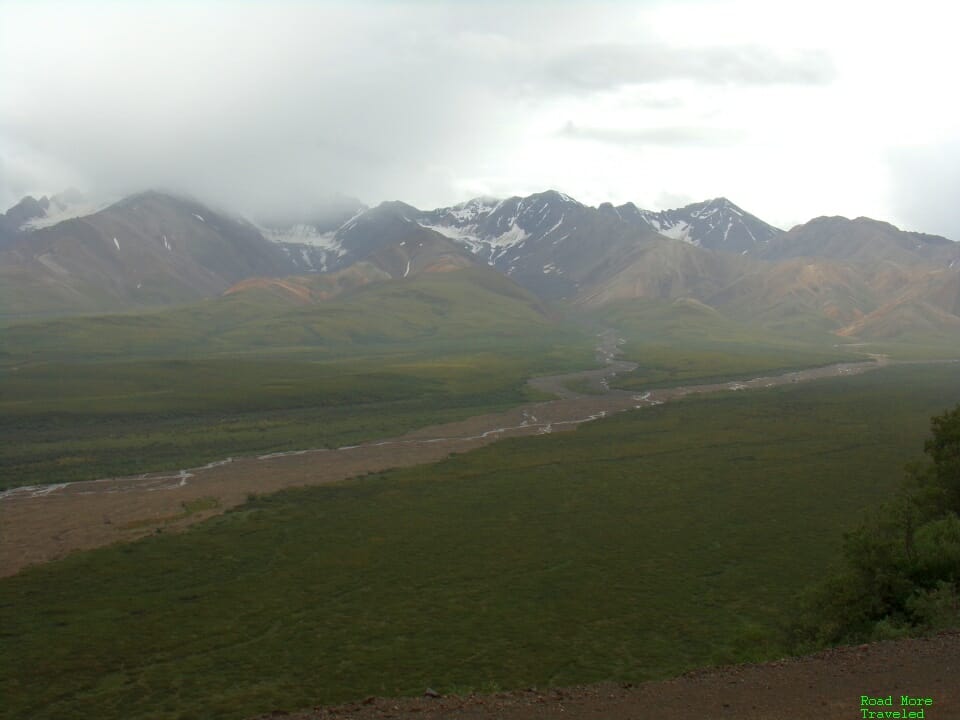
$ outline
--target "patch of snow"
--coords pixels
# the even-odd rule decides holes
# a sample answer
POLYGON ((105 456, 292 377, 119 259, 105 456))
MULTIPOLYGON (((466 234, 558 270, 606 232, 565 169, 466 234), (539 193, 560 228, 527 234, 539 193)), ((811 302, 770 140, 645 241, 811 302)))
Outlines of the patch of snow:
POLYGON ((411 263, 410 259, 408 259, 406 264, 406 268, 404 272, 403 277, 407 277, 408 276, 410 271, 411 263))
POLYGON ((203 217, 196 213, 192 213, 192 215, 202 222, 206 222, 205 221, 203 217))
POLYGON ((479 216, 488 214, 496 209, 503 202, 492 198, 487 198, 482 197, 472 199, 464 203, 446 209, 446 214, 452 217, 458 222, 462 223, 475 221, 479 216))
POLYGON ((564 193, 560 192, 558 194, 561 199, 565 202, 573 203, 577 205, 583 205, 579 202, 564 193))
POLYGON ((118 251, 120 248, 118 241, 119 240, 115 237, 114 236, 113 241, 118 251))
POLYGON ((33 218, 20 225, 19 231, 29 231, 49 227, 70 219, 91 215, 107 207, 110 203, 106 202, 98 203, 87 202, 67 205, 59 205, 53 200, 44 217, 33 218))
POLYGON ((163 241, 165 248, 169 251, 173 250, 172 249, 168 241, 167 237, 163 234, 163 241))
POLYGON ((564 214, 562 214, 561 217, 554 226, 549 229, 545 234, 544 232, 543 238, 545 238, 557 229, 562 223, 564 218, 564 214))
POLYGON ((677 223, 670 226, 663 227, 659 230, 660 234, 672 239, 681 240, 693 244, 693 242, 690 237, 690 225, 684 221, 680 221, 677 223))
POLYGON ((137 285, 137 289, 140 289, 142 287, 142 283, 138 283, 137 285))
POLYGON ((465 245, 472 253, 480 255, 490 251, 490 243, 481 239, 476 233, 476 226, 472 225, 462 228, 444 225, 433 225, 420 222, 421 227, 432 230, 460 244, 465 245))
MULTIPOLYGON (((305 246, 304 248, 301 248, 301 256, 305 263, 310 267, 315 269, 312 259, 308 250, 305 246)), ((325 262, 324 264, 324 270, 325 268, 325 262)))
POLYGON ((339 256, 344 254, 340 241, 336 236, 336 232, 318 232, 314 226, 303 224, 299 224, 283 230, 259 227, 260 232, 269 240, 275 243, 280 243, 304 245, 320 248, 339 256))
POLYGON ((524 242, 529 236, 527 232, 513 222, 508 230, 491 240, 491 244, 500 247, 510 247, 518 245, 524 242))

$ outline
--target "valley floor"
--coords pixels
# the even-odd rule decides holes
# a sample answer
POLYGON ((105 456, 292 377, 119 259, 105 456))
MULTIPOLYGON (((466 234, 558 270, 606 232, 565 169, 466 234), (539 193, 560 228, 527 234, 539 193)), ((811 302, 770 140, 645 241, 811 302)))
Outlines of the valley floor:
POLYGON ((605 380, 629 364, 613 360, 616 336, 602 333, 599 351, 608 364, 606 368, 559 376, 563 381, 542 378, 530 382, 543 390, 570 383, 578 377, 600 388, 600 394, 583 395, 568 391, 562 399, 526 405, 505 412, 476 416, 467 420, 422 428, 399 437, 335 449, 307 450, 228 459, 199 468, 121 478, 16 488, 0 493, 0 524, 4 531, 0 551, 0 577, 11 575, 27 566, 60 558, 74 551, 133 540, 157 532, 181 529, 245 502, 250 495, 275 492, 288 487, 324 484, 383 470, 435 462, 455 453, 465 452, 504 438, 543 434, 576 428, 579 424, 617 412, 656 405, 696 394, 761 388, 865 372, 886 364, 886 360, 844 363, 746 380, 634 392, 610 389, 605 380))
MULTIPOLYGON (((546 690, 537 689, 482 695, 388 699, 374 698, 346 705, 322 707, 282 716, 295 720, 372 720, 382 718, 401 720, 405 718, 459 720, 542 720, 565 717, 580 720, 722 720, 795 720, 802 717, 820 720, 853 720, 864 717, 862 710, 889 711, 922 709, 900 706, 901 695, 932 699, 932 705, 922 707, 927 720, 954 720, 960 717, 960 631, 926 637, 831 649, 808 656, 765 663, 731 666, 688 673, 678 678, 635 685, 605 684, 546 690), (892 696, 893 706, 860 707, 863 694, 875 699, 892 696)), ((261 715, 262 720, 279 715, 261 715)))

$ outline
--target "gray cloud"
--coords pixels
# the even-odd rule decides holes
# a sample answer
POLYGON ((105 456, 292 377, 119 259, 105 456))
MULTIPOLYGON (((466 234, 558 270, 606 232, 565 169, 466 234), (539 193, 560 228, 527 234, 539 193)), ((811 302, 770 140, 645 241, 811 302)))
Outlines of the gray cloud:
POLYGON ((960 242, 960 207, 957 203, 957 190, 960 186, 960 139, 955 139, 948 143, 936 146, 895 150, 890 155, 891 174, 893 182, 893 210, 907 229, 942 235, 960 242))
MULTIPOLYGON (((727 185, 752 188, 767 201, 816 184, 822 165, 769 182, 779 152, 792 149, 812 119, 790 108, 811 109, 810 97, 849 82, 851 68, 841 63, 859 49, 855 35, 842 33, 843 45, 826 51, 789 49, 806 42, 806 35, 783 38, 775 26, 755 27, 758 44, 672 46, 676 27, 656 27, 658 6, 677 8, 675 0, 652 0, 642 3, 303 1, 170 3, 78 1, 74 3, 0 0, 0 205, 9 206, 25 193, 52 193, 73 185, 93 195, 115 196, 155 186, 185 192, 215 204, 256 214, 311 206, 317 199, 342 193, 370 203, 396 198, 427 207, 464 200, 463 194, 485 186, 507 194, 554 186, 586 197, 598 187, 621 199, 656 198, 661 191, 730 194, 727 185), (662 172, 638 177, 618 161, 654 145, 661 148, 662 172)), ((938 167, 935 151, 929 158, 900 159, 902 217, 916 227, 960 235, 940 199, 958 179, 949 167, 938 167)), ((890 96, 907 96, 902 85, 889 87, 890 96)), ((700 37, 712 37, 715 12, 700 37)), ((833 153, 825 162, 842 163, 833 153)))
POLYGON ((793 84, 806 85, 828 83, 834 78, 834 68, 828 55, 818 51, 779 53, 767 48, 748 46, 682 49, 650 44, 634 45, 608 44, 580 47, 570 50, 549 62, 545 69, 545 78, 557 87, 574 92, 611 90, 630 85, 638 85, 681 79, 707 84, 753 85, 793 84))
MULTIPOLYGON (((706 82, 813 82, 825 78, 823 58, 781 58, 761 49, 741 48, 678 52, 657 44, 580 46, 580 37, 609 35, 624 7, 566 3, 510 5, 495 3, 252 3, 228 5, 212 1, 198 4, 102 3, 0 5, 0 159, 5 171, 0 183, 0 200, 9 205, 25 191, 50 193, 70 184, 100 194, 117 195, 151 186, 177 189, 228 207, 260 211, 302 206, 311 197, 344 193, 372 202, 398 196, 422 204, 455 201, 455 178, 484 174, 483 166, 509 156, 531 109, 543 109, 563 96, 679 77, 706 82)), ((681 128, 627 133, 607 141, 672 143, 719 142, 721 133, 681 128)), ((601 139, 602 131, 577 128, 573 134, 601 139)))
POLYGON ((151 187, 177 189, 228 207, 258 211, 303 205, 304 197, 346 193, 371 201, 402 195, 410 201, 449 194, 449 177, 480 163, 484 147, 495 146, 515 127, 513 103, 495 102, 510 61, 504 50, 516 42, 497 33, 462 27, 470 21, 431 5, 398 7, 384 4, 245 4, 227 13, 217 3, 164 7, 153 12, 153 5, 96 6, 80 3, 74 12, 66 5, 57 17, 1 9, 30 43, 0 45, 0 158, 5 170, 0 191, 7 205, 25 191, 50 192, 71 184, 109 196, 151 187))
POLYGON ((743 131, 735 129, 692 126, 675 126, 628 129, 581 127, 568 122, 559 133, 563 137, 580 140, 588 140, 623 145, 662 145, 707 146, 725 145, 734 143, 743 138, 743 131))

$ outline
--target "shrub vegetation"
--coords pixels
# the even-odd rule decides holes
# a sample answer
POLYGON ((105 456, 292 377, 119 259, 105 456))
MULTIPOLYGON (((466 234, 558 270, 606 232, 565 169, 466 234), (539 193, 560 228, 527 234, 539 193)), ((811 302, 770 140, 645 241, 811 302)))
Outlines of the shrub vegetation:
POLYGON ((795 646, 800 650, 832 644, 893 638, 960 625, 960 450, 960 405, 931 419, 931 437, 925 442, 926 462, 910 465, 900 489, 859 527, 845 536, 842 565, 806 598, 800 619, 793 628, 795 646))

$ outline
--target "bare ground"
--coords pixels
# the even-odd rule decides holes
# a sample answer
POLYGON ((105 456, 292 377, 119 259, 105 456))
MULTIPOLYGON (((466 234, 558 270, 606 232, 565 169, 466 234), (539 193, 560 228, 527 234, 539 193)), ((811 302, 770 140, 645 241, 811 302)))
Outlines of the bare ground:
POLYGON ((564 718, 583 720, 858 720, 865 717, 863 709, 899 711, 901 695, 931 699, 933 704, 922 707, 926 720, 960 720, 960 631, 927 637, 832 649, 813 655, 767 663, 699 670, 674 679, 636 685, 602 684, 550 690, 528 690, 482 695, 388 699, 372 698, 345 705, 315 708, 290 714, 280 712, 261 716, 261 720, 285 715, 292 720, 371 720, 384 718, 432 720, 542 720, 564 718), (860 706, 863 694, 877 699, 892 696, 892 707, 860 706))

